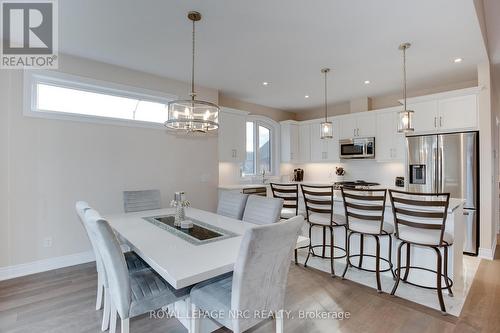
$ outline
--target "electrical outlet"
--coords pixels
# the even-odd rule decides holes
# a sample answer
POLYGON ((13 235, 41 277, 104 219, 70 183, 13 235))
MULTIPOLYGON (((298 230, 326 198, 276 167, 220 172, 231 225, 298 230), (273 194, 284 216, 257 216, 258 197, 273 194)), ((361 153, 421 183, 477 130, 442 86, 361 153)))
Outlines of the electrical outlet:
POLYGON ((43 243, 43 247, 47 248, 52 247, 52 237, 46 237, 45 239, 44 237, 43 243))

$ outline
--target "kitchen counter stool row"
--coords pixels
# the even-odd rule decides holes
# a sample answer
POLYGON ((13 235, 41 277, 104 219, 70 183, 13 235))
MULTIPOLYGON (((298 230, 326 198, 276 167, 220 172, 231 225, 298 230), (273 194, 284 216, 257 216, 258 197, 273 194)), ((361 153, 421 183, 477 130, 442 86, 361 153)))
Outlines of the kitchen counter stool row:
POLYGON ((380 273, 390 271, 396 281, 390 294, 394 295, 401 280, 419 287, 436 290, 442 313, 446 312, 442 291, 447 289, 451 297, 453 281, 448 277, 448 249, 453 243, 453 236, 445 231, 450 194, 446 193, 414 193, 382 189, 357 189, 341 188, 344 207, 343 215, 334 213, 334 186, 322 186, 300 185, 304 200, 306 211, 301 213, 298 206, 299 189, 297 184, 270 184, 273 196, 286 200, 282 212, 282 218, 289 218, 296 215, 304 215, 309 225, 309 239, 308 254, 304 264, 306 267, 310 256, 329 259, 332 276, 336 276, 334 268, 334 259, 346 258, 346 265, 342 275, 343 279, 350 267, 375 273, 378 292, 382 292, 380 273), (425 247, 434 250, 437 259, 435 270, 424 267, 411 265, 411 246, 425 247), (410 270, 422 270, 436 274, 436 285, 431 287, 408 281, 410 270), (335 245, 333 228, 341 228, 345 230, 345 248, 335 245), (384 215, 388 191, 394 218, 394 224, 384 222, 384 215), (376 247, 374 255, 365 253, 364 243, 365 237, 374 237, 376 247), (392 235, 399 241, 396 268, 392 264, 392 235), (321 244, 315 244, 312 239, 313 228, 321 228, 323 237, 321 244), (353 254, 350 244, 352 235, 360 236, 359 251, 353 254), (381 255, 380 244, 385 238, 389 241, 388 254, 386 258, 381 255), (366 256, 375 259, 375 270, 363 266, 363 260, 366 256), (406 247, 406 265, 402 266, 401 257, 404 247, 406 247), (340 255, 335 256, 334 249, 341 251, 340 255), (352 262, 357 258, 357 264, 352 262), (329 240, 327 244, 327 230, 329 240))

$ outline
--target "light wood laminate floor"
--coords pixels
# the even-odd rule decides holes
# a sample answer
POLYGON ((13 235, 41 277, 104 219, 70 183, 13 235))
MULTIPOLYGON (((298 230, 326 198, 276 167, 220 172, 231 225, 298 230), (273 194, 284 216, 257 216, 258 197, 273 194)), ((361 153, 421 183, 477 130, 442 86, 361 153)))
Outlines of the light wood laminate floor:
MULTIPOLYGON (((377 294, 375 290, 346 280, 332 279, 328 274, 312 269, 292 265, 287 289, 286 306, 293 314, 298 315, 298 311, 345 311, 350 313, 350 318, 344 320, 322 319, 289 319, 285 321, 285 332, 420 332, 500 332, 500 260, 490 261, 482 261, 465 305, 460 317, 442 316, 439 312, 387 294, 377 294)), ((0 282, 0 332, 69 332, 73 333, 86 332, 100 332, 101 311, 95 311, 96 272, 93 263, 76 266, 0 282)), ((151 319, 146 315, 131 320, 131 332, 187 332, 176 319, 151 319)), ((269 319, 250 331, 254 332, 274 332, 274 323, 269 319)))

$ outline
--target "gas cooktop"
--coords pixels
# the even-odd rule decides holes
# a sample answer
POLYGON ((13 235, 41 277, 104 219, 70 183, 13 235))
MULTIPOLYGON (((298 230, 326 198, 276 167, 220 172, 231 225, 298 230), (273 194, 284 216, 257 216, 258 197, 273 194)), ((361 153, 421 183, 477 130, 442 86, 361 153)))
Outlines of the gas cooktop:
POLYGON ((349 188, 359 188, 363 189, 371 187, 381 185, 378 183, 372 182, 368 182, 361 180, 358 180, 354 181, 347 181, 335 182, 334 185, 335 189, 341 189, 342 187, 349 188))

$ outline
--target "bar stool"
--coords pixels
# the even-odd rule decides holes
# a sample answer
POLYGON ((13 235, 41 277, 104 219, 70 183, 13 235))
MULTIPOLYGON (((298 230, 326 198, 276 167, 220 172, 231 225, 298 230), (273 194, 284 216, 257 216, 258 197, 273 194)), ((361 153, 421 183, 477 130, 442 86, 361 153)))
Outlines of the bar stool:
POLYGON ((353 267, 365 271, 376 273, 377 292, 382 293, 380 277, 380 273, 390 271, 394 277, 393 266, 391 261, 392 253, 392 239, 391 235, 394 231, 394 227, 390 224, 384 222, 384 217, 386 198, 386 190, 351 189, 341 188, 345 210, 345 214, 347 223, 347 229, 349 234, 347 244, 347 256, 346 265, 342 277, 344 279, 349 267, 353 267), (375 255, 364 253, 364 236, 373 236, 376 242, 376 250, 375 255), (350 242, 353 234, 360 234, 360 245, 359 254, 350 254, 350 242), (388 237, 389 243, 388 258, 382 258, 380 254, 380 237, 388 237), (363 257, 368 257, 375 258, 375 270, 363 267, 363 257), (382 261, 388 264, 387 268, 381 270, 380 263, 382 261), (354 265, 351 261, 352 258, 359 258, 358 265, 354 265))
MULTIPOLYGON (((299 215, 304 216, 305 212, 299 210, 298 197, 299 193, 298 188, 298 184, 286 184, 270 183, 272 193, 274 198, 280 198, 284 200, 283 207, 281 211, 281 219, 286 220, 299 215)), ((305 246, 297 247, 294 252, 295 263, 298 264, 298 254, 297 250, 310 247, 306 244, 305 246)))
POLYGON ((409 284, 427 289, 436 290, 438 295, 441 310, 443 314, 447 314, 443 298, 442 290, 447 289, 450 296, 453 296, 452 288, 453 282, 448 276, 448 249, 453 243, 453 236, 445 231, 446 221, 450 195, 449 193, 414 193, 391 190, 389 190, 396 229, 395 236, 401 242, 398 248, 398 255, 396 273, 397 278, 390 295, 394 295, 401 280, 409 284), (437 256, 437 266, 436 270, 411 265, 411 252, 410 250, 412 245, 428 247, 434 250, 437 256), (427 271, 436 274, 436 287, 423 285, 408 281, 409 272, 414 269, 427 271), (406 245, 406 261, 405 266, 401 266, 401 254, 403 245, 406 245), (401 269, 406 270, 402 279, 401 277, 401 269), (443 257, 440 250, 443 249, 444 255, 444 268, 443 265, 443 257), (444 278, 445 287, 441 286, 444 278))
POLYGON ((340 259, 346 257, 347 253, 346 249, 334 245, 334 228, 344 228, 345 232, 345 240, 347 245, 347 236, 346 221, 344 215, 334 214, 333 210, 334 198, 334 190, 333 186, 323 186, 301 185, 303 195, 306 208, 306 218, 309 225, 309 235, 310 241, 308 254, 303 267, 307 267, 307 263, 311 254, 316 257, 326 259, 330 259, 331 273, 332 277, 335 277, 334 264, 334 259, 340 259), (312 245, 312 228, 317 227, 322 228, 323 234, 323 240, 322 244, 312 245), (330 233, 330 244, 326 244, 326 230, 328 229, 330 233), (322 247, 322 254, 318 255, 314 252, 314 248, 322 247), (342 250, 344 254, 337 256, 334 255, 334 249, 342 250), (326 248, 330 247, 330 254, 326 256, 326 248))

